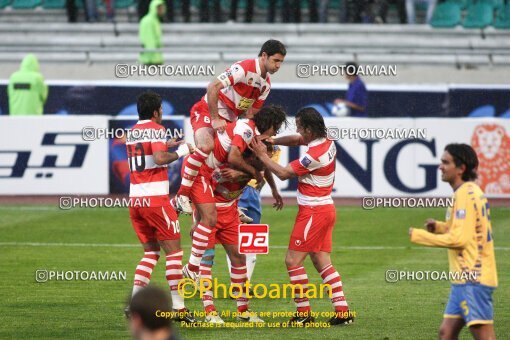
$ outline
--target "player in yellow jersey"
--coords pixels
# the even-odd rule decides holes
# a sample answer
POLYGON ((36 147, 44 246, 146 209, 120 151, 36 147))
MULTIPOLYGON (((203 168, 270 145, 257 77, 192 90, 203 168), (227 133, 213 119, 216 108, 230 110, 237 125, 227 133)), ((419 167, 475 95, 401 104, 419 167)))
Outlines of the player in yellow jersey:
POLYGON ((442 180, 449 183, 454 191, 454 206, 448 209, 445 222, 441 222, 430 219, 426 221, 425 226, 428 230, 409 228, 411 242, 423 245, 448 248, 449 266, 453 277, 460 279, 452 281, 450 296, 444 313, 443 320, 439 333, 440 339, 457 339, 462 328, 466 324, 475 339, 494 339, 492 294, 498 283, 494 251, 489 205, 483 192, 474 181, 477 176, 478 158, 472 147, 466 144, 450 144, 445 147, 439 168, 442 173, 442 180))

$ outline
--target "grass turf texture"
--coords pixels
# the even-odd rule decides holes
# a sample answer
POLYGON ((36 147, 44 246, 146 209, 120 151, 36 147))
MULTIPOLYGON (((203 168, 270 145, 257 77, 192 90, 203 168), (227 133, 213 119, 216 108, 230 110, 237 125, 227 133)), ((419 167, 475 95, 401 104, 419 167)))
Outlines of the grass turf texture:
MULTIPOLYGON (((59 208, 38 206, 10 207, 2 206, 0 210, 0 249, 1 267, 0 338, 27 339, 31 338, 102 339, 130 338, 122 308, 130 292, 135 268, 142 254, 125 209, 76 209, 62 212, 59 208), (128 281, 52 281, 36 284, 34 272, 38 270, 127 271, 128 281), (112 246, 86 246, 68 245, 75 244, 112 244, 112 246)), ((406 281, 388 284, 385 280, 386 269, 448 271, 446 250, 426 248, 412 245, 408 240, 408 226, 420 226, 427 217, 443 219, 445 209, 378 209, 366 211, 356 207, 339 207, 334 237, 333 263, 342 276, 345 293, 351 309, 358 314, 354 324, 346 327, 299 329, 250 328, 246 329, 178 329, 182 339, 275 339, 435 339, 449 292, 449 281, 406 281)), ((270 254, 258 256, 252 283, 289 283, 283 259, 297 208, 290 206, 278 213, 266 205, 263 211, 264 221, 270 224, 270 254)), ((507 288, 510 280, 510 208, 492 208, 495 246, 501 248, 496 250, 500 287, 494 294, 496 336, 504 339, 510 332, 510 308, 504 303, 510 301, 510 292, 507 288)), ((261 312, 289 312, 295 310, 292 299, 268 299, 252 300, 250 309, 261 312)), ((223 283, 229 282, 224 251, 218 247, 213 274, 223 283)), ((190 252, 189 217, 180 217, 186 263, 190 252)), ((164 258, 161 258, 153 274, 153 283, 168 290, 164 274, 164 258)), ((311 300, 312 311, 320 312, 332 311, 329 299, 311 300)), ((228 299, 217 299, 215 303, 219 311, 235 311, 235 301, 228 299)), ((311 283, 320 284, 320 278, 308 258, 306 268, 311 283)), ((186 301, 188 308, 201 311, 201 302, 197 297, 186 301)), ((460 339, 471 339, 469 332, 464 328, 460 339)), ((288 318, 265 319, 269 322, 284 322, 288 318)), ((224 321, 235 321, 231 317, 224 321)))

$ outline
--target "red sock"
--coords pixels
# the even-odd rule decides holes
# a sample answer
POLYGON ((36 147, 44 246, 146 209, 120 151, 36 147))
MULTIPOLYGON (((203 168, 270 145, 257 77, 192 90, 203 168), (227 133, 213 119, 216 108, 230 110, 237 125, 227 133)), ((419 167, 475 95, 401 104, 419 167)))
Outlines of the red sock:
POLYGON ((166 255, 166 278, 168 282, 170 289, 172 300, 172 308, 176 310, 180 310, 184 308, 184 298, 179 294, 178 287, 179 282, 183 279, 182 268, 182 263, 183 251, 179 250, 172 253, 166 255))
POLYGON ((245 265, 244 266, 236 267, 232 266, 230 273, 231 281, 231 285, 234 284, 241 287, 239 292, 234 296, 240 296, 236 299, 237 301, 237 306, 238 312, 245 312, 248 308, 248 300, 246 294, 245 284, 247 280, 247 269, 245 265))
POLYGON ((133 292, 132 295, 136 293, 142 288, 149 284, 151 277, 152 272, 160 256, 159 250, 153 250, 149 251, 145 251, 143 257, 136 268, 135 273, 133 292))
POLYGON ((184 167, 183 176, 179 190, 177 194, 189 197, 191 192, 191 188, 197 176, 202 165, 209 154, 204 152, 197 148, 194 153, 187 157, 184 162, 184 167))
POLYGON ((306 296, 306 293, 308 289, 308 278, 304 267, 303 266, 299 267, 287 267, 290 280, 291 284, 296 285, 301 285, 302 291, 299 286, 294 288, 294 299, 298 312, 305 313, 309 313, 311 310, 309 300, 306 296))
POLYGON ((339 274, 333 266, 329 264, 321 270, 320 274, 323 280, 323 283, 331 285, 331 293, 332 291, 331 301, 334 307, 336 312, 344 312, 348 311, 348 305, 345 299, 343 291, 341 278, 339 274))

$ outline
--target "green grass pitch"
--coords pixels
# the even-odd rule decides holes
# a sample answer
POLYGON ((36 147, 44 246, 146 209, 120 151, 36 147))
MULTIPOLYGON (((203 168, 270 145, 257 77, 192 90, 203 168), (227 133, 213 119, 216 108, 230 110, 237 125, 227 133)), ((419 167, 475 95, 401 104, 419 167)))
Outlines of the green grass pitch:
MULTIPOLYGON (((1 206, 0 211, 0 255, 1 261, 0 338, 29 339, 118 339, 130 337, 122 310, 130 292, 135 268, 142 254, 125 209, 78 209, 64 211, 48 206, 1 206), (127 281, 52 281, 36 284, 35 273, 37 269, 96 271, 127 271, 127 281)), ((337 223, 334 233, 333 263, 342 276, 346 298, 357 317, 353 325, 337 328, 291 329, 258 328, 240 329, 178 329, 183 339, 406 339, 435 339, 449 291, 449 281, 410 281, 391 283, 385 281, 385 270, 448 270, 446 250, 413 246, 408 239, 408 227, 421 226, 427 217, 443 219, 444 209, 377 209, 366 212, 359 207, 338 207, 337 223)), ((283 259, 297 208, 289 205, 281 213, 264 206, 263 222, 270 224, 270 254, 259 256, 252 283, 289 283, 283 259)), ((503 339, 510 334, 510 309, 506 304, 510 299, 510 208, 492 208, 492 217, 500 286, 494 294, 495 327, 498 338, 503 339)), ((269 312, 277 311, 288 312, 294 310, 294 303, 289 299, 253 299, 251 303, 251 310, 269 312)), ((224 251, 219 249, 213 273, 222 283, 229 283, 224 251)), ((186 263, 190 252, 189 218, 182 217, 181 224, 186 263)), ((164 276, 164 262, 162 258, 154 271, 152 283, 167 288, 164 276)), ((311 300, 312 310, 319 312, 331 311, 329 299, 311 300)), ((235 302, 228 299, 216 299, 216 305, 219 310, 235 310, 235 302)), ((308 259, 305 266, 311 283, 320 284, 320 278, 308 259)), ((201 301, 197 298, 186 301, 190 309, 201 310, 201 301)), ((465 329, 461 334, 461 339, 471 339, 469 332, 465 329)), ((267 321, 284 321, 285 317, 267 321)))

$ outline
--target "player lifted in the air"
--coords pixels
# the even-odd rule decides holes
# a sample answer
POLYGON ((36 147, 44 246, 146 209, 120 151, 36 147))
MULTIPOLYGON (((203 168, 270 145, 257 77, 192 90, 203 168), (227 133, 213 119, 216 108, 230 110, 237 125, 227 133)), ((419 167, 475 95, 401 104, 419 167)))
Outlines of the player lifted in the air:
MULTIPOLYGON (((246 171, 251 177, 261 176, 259 171, 242 159, 242 155, 254 138, 260 134, 260 138, 267 138, 275 135, 286 120, 286 114, 279 106, 264 106, 253 119, 241 119, 233 123, 228 123, 224 132, 216 135, 214 139, 214 150, 204 162, 204 166, 195 171, 196 180, 191 188, 190 196, 198 213, 198 224, 192 236, 192 248, 188 264, 183 267, 183 272, 186 277, 196 279, 198 275, 200 262, 206 248, 205 246, 210 234, 216 226, 217 214, 214 195, 212 191, 212 174, 214 169, 224 164, 228 164, 232 167, 238 167, 239 164, 243 164, 246 171)), ((277 201, 280 205, 282 200, 277 191, 272 175, 267 171, 265 177, 271 187, 277 201)), ((183 172, 189 171, 185 162, 183 163, 183 172)))
MULTIPOLYGON (((246 256, 239 253, 238 243, 239 237, 239 227, 241 223, 238 212, 238 200, 251 177, 247 174, 222 165, 213 172, 213 188, 218 215, 217 226, 210 236, 207 248, 213 250, 216 242, 222 244, 231 263, 230 271, 231 283, 239 288, 236 295, 237 304, 238 320, 250 322, 264 322, 257 315, 248 309, 249 301, 245 284, 248 279, 246 261, 246 256)), ((205 322, 214 323, 224 323, 216 311, 214 304, 212 287, 208 287, 202 298, 206 315, 205 322)), ((200 264, 200 276, 201 280, 212 280, 212 269, 214 258, 214 250, 208 256, 203 258, 200 264)), ((248 148, 243 154, 243 160, 260 171, 263 166, 248 148)), ((201 285, 207 286, 207 281, 203 281, 201 285)))
POLYGON ((303 324, 313 322, 309 301, 306 296, 308 279, 303 263, 308 254, 324 283, 331 285, 331 301, 337 314, 328 321, 332 325, 340 325, 352 323, 353 319, 343 293, 341 277, 331 263, 332 235, 336 220, 336 211, 331 195, 335 178, 336 148, 334 142, 326 138, 326 129, 324 121, 319 112, 312 108, 304 108, 296 114, 296 123, 298 135, 285 136, 268 140, 277 145, 286 145, 290 146, 307 145, 308 149, 305 154, 285 167, 271 160, 267 154, 265 144, 259 140, 253 140, 250 147, 267 168, 283 181, 298 176, 298 187, 297 198, 299 209, 291 236, 285 261, 291 283, 295 285, 301 284, 303 289, 295 288, 297 312, 290 323, 303 324))
MULTIPOLYGON (((130 134, 126 140, 126 144, 130 174, 130 187, 129 194, 130 200, 144 200, 149 206, 136 207, 130 206, 129 211, 132 224, 144 250, 144 255, 136 268, 133 291, 133 296, 141 289, 149 284, 153 270, 157 263, 160 256, 160 247, 166 252, 166 278, 170 288, 173 308, 177 313, 176 320, 190 323, 197 322, 192 314, 185 308, 183 297, 178 293, 178 283, 183 278, 181 269, 183 252, 180 245, 180 231, 178 218, 176 212, 170 205, 168 171, 167 165, 190 153, 191 145, 166 141, 165 128, 161 125, 162 119, 162 97, 155 93, 147 92, 137 97, 137 108, 140 119, 132 129, 130 134), (180 145, 176 152, 168 152, 169 147, 180 145)), ((127 316, 130 310, 125 310, 127 316)))
MULTIPOLYGON (((262 107, 270 91, 271 84, 269 74, 273 74, 279 70, 286 54, 285 46, 278 40, 268 40, 262 46, 258 58, 243 60, 234 64, 216 79, 208 85, 207 92, 205 96, 190 109, 190 120, 194 133, 196 151, 185 163, 185 170, 180 188, 175 199, 176 206, 179 211, 186 214, 192 214, 192 209, 190 203, 190 193, 198 171, 213 149, 215 133, 222 134, 226 128, 228 122, 235 122, 240 115, 245 114, 247 119, 253 117, 262 107)), ((243 171, 250 173, 251 169, 245 167, 239 154, 236 167, 243 171)), ((254 173, 256 180, 262 181, 261 173, 254 173)))

